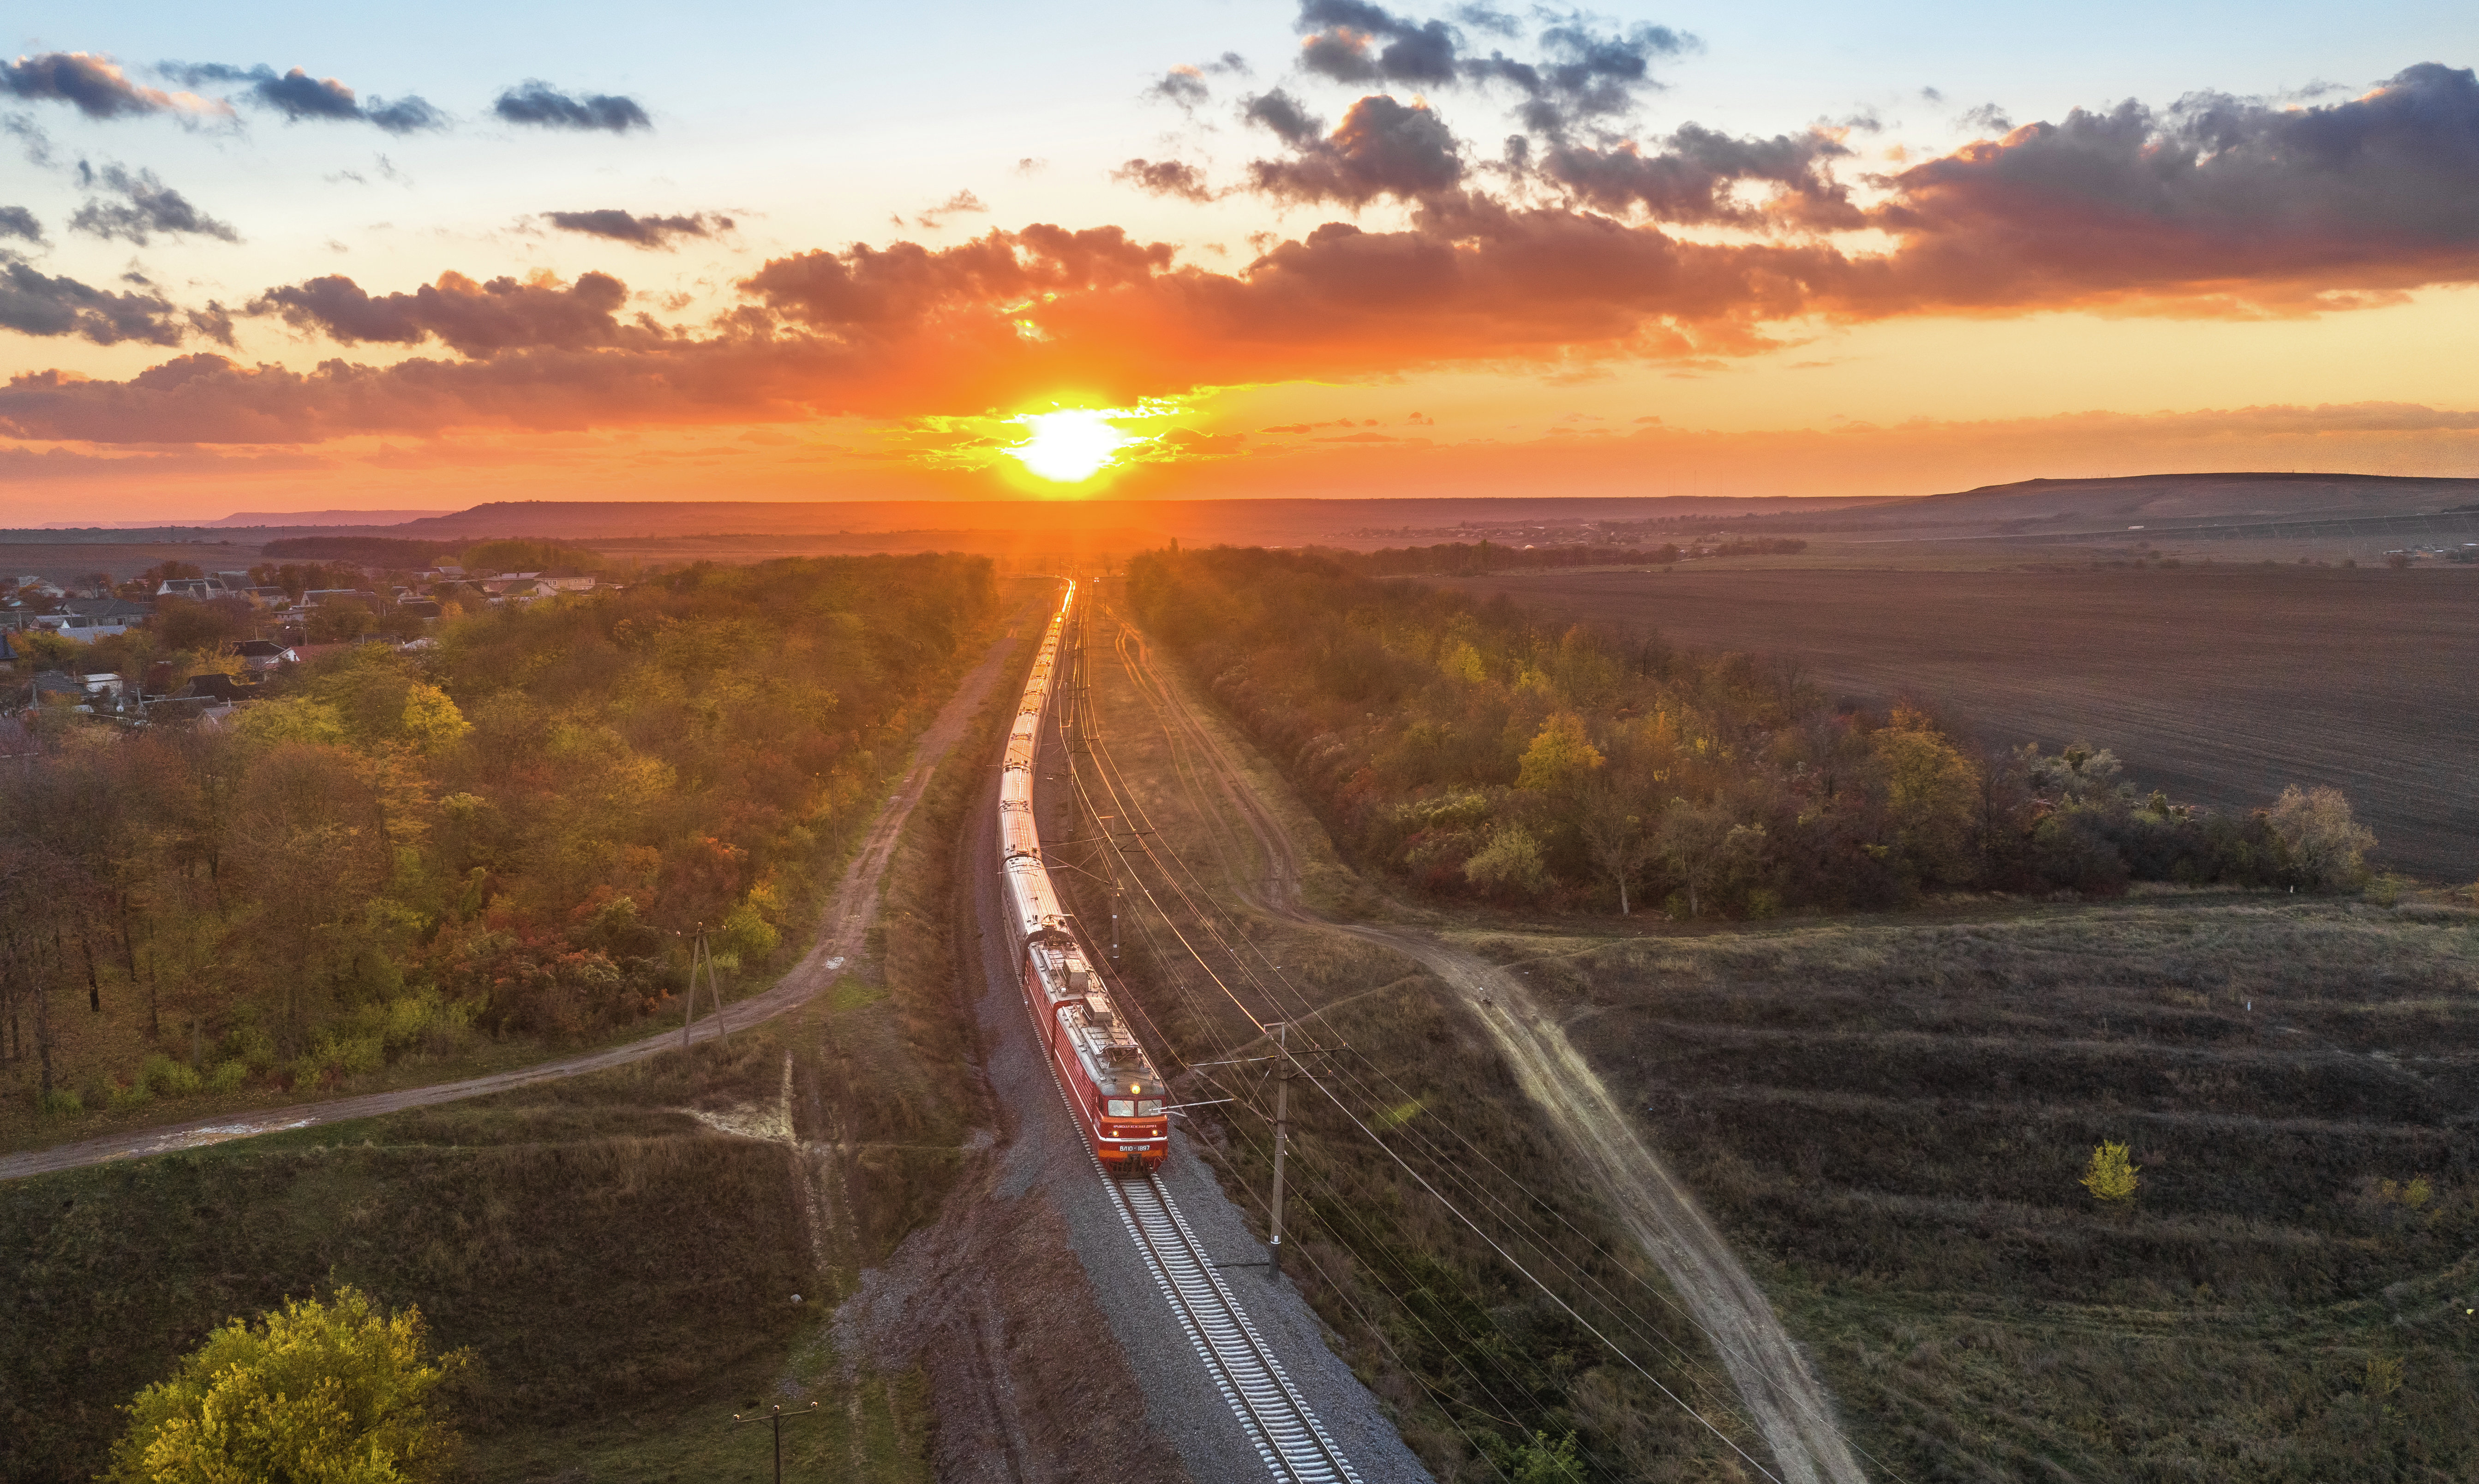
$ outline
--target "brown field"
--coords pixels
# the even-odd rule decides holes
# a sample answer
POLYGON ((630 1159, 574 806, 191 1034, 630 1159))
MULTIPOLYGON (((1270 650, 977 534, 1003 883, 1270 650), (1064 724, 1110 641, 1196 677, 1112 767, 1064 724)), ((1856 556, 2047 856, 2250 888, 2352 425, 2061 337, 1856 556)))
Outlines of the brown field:
POLYGON ((2476 1328, 2470 1243, 2479 1215, 2479 1149, 2468 1115, 2479 1017, 2467 909, 2209 893, 2156 893, 2107 906, 1970 910, 1941 921, 1838 922, 1791 929, 1623 938, 1482 934, 1474 946, 1520 971, 1743 1252, 1793 1331, 1812 1347, 1879 1477, 1924 1479, 2469 1479, 2476 1328), (2103 1139, 2130 1144, 2141 1185, 2125 1208, 2102 1207, 2078 1185, 2088 1152, 2103 1139), (2398 1390, 2370 1394, 2371 1362, 2398 1367, 2398 1390))
POLYGON ((2457 570, 2215 569, 1985 572, 1759 570, 1714 564, 1671 575, 1602 571, 1428 580, 1662 635, 1676 644, 1783 656, 1830 691, 1868 705, 1915 697, 1994 748, 2034 739, 2051 748, 2081 737, 2116 751, 2138 784, 2223 809, 2260 806, 2288 783, 2339 785, 2380 837, 2379 863, 2430 878, 2465 883, 2479 875, 2479 574, 2457 570))

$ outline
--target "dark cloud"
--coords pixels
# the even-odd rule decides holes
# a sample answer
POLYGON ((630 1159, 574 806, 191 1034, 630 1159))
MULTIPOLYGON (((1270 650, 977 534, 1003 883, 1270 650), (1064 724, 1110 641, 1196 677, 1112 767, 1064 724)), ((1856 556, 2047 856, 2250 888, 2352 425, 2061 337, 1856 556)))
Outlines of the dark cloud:
POLYGON ((1190 111, 1210 101, 1211 91, 1199 68, 1188 64, 1182 64, 1172 68, 1146 90, 1146 95, 1169 102, 1186 111, 1190 111))
POLYGON ((2202 91, 2159 111, 2130 100, 2105 112, 2073 111, 2059 123, 2039 122, 1903 171, 1892 179, 1899 195, 1871 219, 1904 241, 1898 260, 1917 269, 1901 287, 1918 293, 1930 273, 1947 275, 1945 293, 1958 300, 2012 305, 2098 294, 2224 293, 2258 305, 2479 277, 2479 81, 2471 70, 2421 63, 2361 97, 2304 109, 2202 91))
POLYGON ((1329 200, 1358 207, 1383 194, 1407 198, 1456 187, 1465 171, 1456 141, 1444 122, 1423 104, 1404 105, 1388 95, 1373 94, 1355 101, 1332 135, 1294 143, 1292 159, 1253 162, 1249 172, 1254 190, 1293 203, 1329 200))
POLYGON ((170 302, 154 293, 125 293, 95 289, 73 279, 44 275, 11 253, 0 251, 0 328, 38 337, 76 336, 105 346, 129 341, 170 346, 182 342, 187 320, 170 302))
POLYGON ((2013 126, 2011 119, 1997 104, 1992 102, 1977 106, 1962 113, 1957 121, 1967 129, 2000 135, 2010 132, 2013 126))
POLYGON ((0 206, 0 238, 13 237, 39 243, 43 236, 39 221, 30 209, 20 206, 0 206))
POLYGON ((102 54, 54 52, 23 57, 0 65, 0 90, 21 98, 64 102, 97 119, 167 113, 204 114, 223 111, 218 106, 188 94, 174 94, 130 83, 119 65, 102 54))
POLYGON ((69 230, 107 239, 122 239, 143 247, 154 235, 209 237, 227 242, 239 242, 237 231, 228 223, 204 215, 174 189, 164 185, 149 169, 133 172, 115 163, 98 170, 83 160, 77 167, 81 185, 89 190, 101 189, 120 195, 120 201, 89 199, 69 217, 69 230))
POLYGON ((1323 120, 1308 112, 1298 100, 1283 90, 1277 89, 1248 99, 1241 114, 1245 120, 1265 127, 1289 145, 1305 148, 1315 143, 1325 131, 1323 120))
POLYGON ((1434 86, 1453 81, 1457 74, 1459 35, 1443 20, 1420 21, 1396 15, 1366 0, 1303 0, 1297 24, 1307 35, 1299 61, 1308 71, 1348 84, 1394 83, 1434 86))
POLYGON ((570 285, 499 277, 481 283, 451 271, 410 294, 370 294, 348 276, 329 275, 268 291, 248 305, 249 315, 278 315, 296 329, 322 333, 342 344, 416 344, 435 338, 464 355, 482 359, 515 349, 545 347, 573 350, 644 341, 656 332, 619 321, 615 316, 627 300, 626 285, 611 275, 587 271, 570 285))
POLYGON ((1539 173, 1596 208, 1623 213, 1638 207, 1658 220, 1747 226, 1788 225, 1810 230, 1862 226, 1864 220, 1827 166, 1851 152, 1823 129, 1767 139, 1732 137, 1691 123, 1680 127, 1649 153, 1631 143, 1604 149, 1561 142, 1550 144, 1539 163, 1539 173), (1732 192, 1740 182, 1762 182, 1781 189, 1768 200, 1743 201, 1732 192))
POLYGON ((677 245, 677 238, 706 238, 716 232, 732 230, 734 223, 728 216, 703 213, 689 216, 640 217, 616 208, 578 212, 550 212, 546 218, 558 229, 603 238, 644 248, 660 249, 677 245))
POLYGON ((256 105, 281 114, 289 120, 366 122, 391 133, 400 134, 446 127, 447 115, 416 94, 391 100, 373 96, 364 103, 353 89, 333 78, 317 79, 298 66, 280 74, 266 64, 244 67, 226 64, 165 62, 155 70, 189 87, 216 84, 245 84, 243 95, 256 105))
POLYGON ((1218 193, 1207 186, 1203 172, 1193 166, 1174 160, 1151 161, 1138 158, 1131 160, 1112 173, 1112 180, 1133 185, 1151 193, 1175 196, 1198 202, 1214 200, 1218 193))
POLYGON ((569 95, 539 80, 528 80, 518 87, 503 91, 494 103, 494 114, 506 122, 549 128, 622 133, 634 129, 652 129, 651 119, 640 104, 626 96, 596 94, 569 95))
MULTIPOLYGON (((1621 31, 1598 31, 1581 15, 1536 12, 1547 23, 1535 35, 1534 56, 1521 59, 1494 49, 1485 57, 1467 47, 1462 30, 1446 21, 1404 16, 1366 0, 1302 0, 1296 25, 1305 35, 1299 59, 1304 71, 1354 86, 1395 85, 1433 89, 1460 83, 1495 83, 1513 87, 1525 96, 1521 115, 1527 130, 1561 135, 1580 120, 1624 114, 1643 93, 1658 86, 1650 70, 1654 60, 1690 50, 1695 38, 1666 27, 1642 24, 1621 31)), ((1515 15, 1472 5, 1454 13, 1466 25, 1511 40, 1523 29, 1515 15)))

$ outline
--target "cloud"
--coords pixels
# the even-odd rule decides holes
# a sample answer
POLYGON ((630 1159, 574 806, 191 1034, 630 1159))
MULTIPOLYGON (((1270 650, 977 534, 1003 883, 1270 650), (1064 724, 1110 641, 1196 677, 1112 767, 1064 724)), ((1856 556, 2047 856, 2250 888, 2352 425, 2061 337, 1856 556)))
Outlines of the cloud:
POLYGON ((627 300, 626 285, 611 275, 587 271, 570 285, 498 277, 482 283, 450 271, 411 294, 370 294, 348 276, 329 275, 268 291, 248 304, 249 315, 276 315, 298 330, 319 332, 344 345, 368 343, 415 345, 434 338, 468 357, 489 358, 508 351, 542 347, 570 350, 626 344, 643 345, 660 341, 661 334, 641 324, 622 324, 615 316, 627 300))
POLYGON ((0 90, 25 99, 65 102, 93 118, 103 119, 150 114, 202 115, 230 114, 229 106, 189 93, 173 93, 136 85, 127 78, 119 65, 103 54, 54 52, 17 58, 13 63, 0 64, 0 90))
POLYGON ((1028 156, 1019 159, 1013 167, 1017 173, 1027 175, 1036 174, 1046 169, 1050 164, 1046 158, 1028 156))
POLYGON ((40 223, 30 209, 20 206, 0 206, 0 238, 13 237, 39 243, 43 238, 40 223))
POLYGON ((623 210, 605 209, 580 212, 549 212, 546 218, 556 228, 615 241, 649 249, 666 249, 677 245, 676 238, 705 238, 717 232, 733 230, 734 223, 728 216, 703 213, 687 216, 639 217, 623 210))
POLYGON ((70 217, 69 229, 108 240, 120 239, 144 247, 154 235, 209 237, 227 242, 240 241, 232 225, 204 215, 174 189, 164 185, 149 169, 132 173, 117 164, 107 165, 99 171, 84 161, 77 166, 81 185, 91 191, 99 186, 121 196, 118 202, 89 199, 70 217))
POLYGON ((1244 120, 1267 128, 1286 143, 1297 147, 1311 147, 1325 131, 1323 120, 1308 112, 1296 98, 1280 88, 1246 100, 1242 113, 1244 120))
POLYGON ((989 208, 970 190, 959 190, 945 201, 923 211, 914 220, 921 228, 934 230, 944 226, 943 217, 957 214, 986 214, 989 208))
POLYGON ((1172 160, 1155 162, 1139 158, 1131 160, 1112 173, 1112 178, 1155 194, 1176 196, 1200 203, 1215 199, 1218 193, 1207 186, 1203 171, 1186 163, 1172 160))
POLYGON ((1465 175, 1457 142, 1442 119, 1423 104, 1403 105, 1389 95, 1373 94, 1355 101, 1331 137, 1293 141, 1293 159, 1254 162, 1249 168, 1252 187, 1263 193, 1291 202, 1335 201, 1358 207, 1383 194, 1408 198, 1454 188, 1465 175))
POLYGON ((389 133, 402 134, 446 127, 447 115, 416 94, 389 100, 374 95, 365 104, 353 90, 335 78, 316 79, 297 65, 281 75, 266 64, 243 67, 226 64, 166 62, 157 65, 158 72, 192 87, 212 83, 247 85, 243 95, 256 105, 282 114, 288 121, 345 121, 370 123, 389 133))
POLYGON ((506 122, 548 128, 622 134, 633 129, 652 130, 652 120, 640 104, 626 96, 599 94, 569 95, 538 78, 503 91, 494 103, 494 114, 506 122))
POLYGON ((1160 79, 1145 90, 1146 95, 1169 102, 1189 113, 1211 100, 1211 90, 1204 80, 1201 69, 1191 64, 1181 64, 1173 67, 1160 79))
MULTIPOLYGON (((1298 63, 1310 74, 1354 86, 1392 85, 1433 90, 1465 83, 1510 86, 1524 96, 1521 112, 1525 128, 1556 137, 1583 119, 1624 114, 1646 92, 1659 87, 1650 70, 1655 60, 1692 50, 1696 38, 1669 28, 1647 24, 1615 31, 1598 31, 1580 13, 1535 12, 1543 24, 1529 57, 1512 57, 1495 48, 1483 57, 1466 46, 1462 30, 1447 21, 1402 16, 1367 0, 1303 0, 1295 24, 1305 34, 1298 63)), ((1456 13, 1457 20, 1508 40, 1520 36, 1523 26, 1514 15, 1470 5, 1456 13)))
MULTIPOLYGON (((415 292, 373 294, 340 276, 272 289, 249 308, 341 342, 448 347, 382 369, 333 362, 310 375, 192 356, 177 374, 118 382, 35 379, 0 397, 0 417, 26 437, 311 441, 351 433, 464 426, 569 427, 934 415, 1018 404, 1068 385, 1116 403, 1215 386, 1393 375, 1457 366, 1524 367, 1572 376, 1614 363, 1709 369, 1781 346, 1784 328, 1927 314, 1981 316, 2061 309, 2176 315, 2256 315, 2350 307, 2427 284, 2479 284, 2479 91, 2471 73, 2423 65, 2359 98, 2294 110, 2200 93, 2164 110, 2127 105, 1975 143, 1885 179, 1883 201, 1854 209, 1823 184, 1836 158, 1815 135, 1751 141, 1683 128, 1639 151, 1568 152, 1611 172, 1607 180, 1568 166, 1569 199, 1520 201, 1473 188, 1434 115, 1378 94, 1361 100, 1330 137, 1285 99, 1305 141, 1263 188, 1352 204, 1391 192, 1407 202, 1401 224, 1379 231, 1329 220, 1288 240, 1255 239, 1256 258, 1235 270, 1210 270, 1116 227, 997 229, 947 247, 903 241, 779 256, 740 282, 741 302, 694 335, 624 315, 627 290, 613 277, 477 283, 449 273, 415 292), (1849 211, 1879 233, 1859 244, 1797 227, 1849 211), (1750 220, 1783 231, 1717 240, 1671 224, 1750 220)), ((48 330, 172 341, 184 320, 150 292, 85 300, 38 277, 19 291, 96 328, 48 330)))
POLYGON ((1863 217, 1827 167, 1851 152, 1825 129, 1765 139, 1732 137, 1691 123, 1682 125, 1648 154, 1631 142, 1605 149, 1556 141, 1542 157, 1539 173, 1595 208, 1623 213, 1638 206, 1657 220, 1751 226, 1780 224, 1815 229, 1849 228, 1863 225, 1863 217), (1744 201, 1735 192, 1742 182, 1759 182, 1781 188, 1771 200, 1744 201))
POLYGON ((104 346, 131 341, 168 346, 178 345, 185 336, 188 321, 171 303, 154 293, 125 293, 95 289, 70 278, 45 275, 6 250, 0 250, 0 328, 38 337, 75 336, 104 346))
POLYGON ((1991 102, 1976 106, 1965 111, 1957 116, 1957 122, 1964 128, 1979 132, 2003 135, 2014 128, 2011 119, 1999 105, 1991 102))
POLYGON ((1855 292, 1877 313, 1922 302, 2015 309, 2050 304, 2176 296, 2192 312, 2301 311, 2429 284, 2479 280, 2479 81, 2471 70, 2420 63, 2358 98, 2303 109, 2201 91, 2158 111, 2133 100, 2103 112, 2071 111, 2060 123, 2038 122, 1908 168, 1893 177, 1897 196, 1869 218, 1903 241, 1893 263, 1855 292))

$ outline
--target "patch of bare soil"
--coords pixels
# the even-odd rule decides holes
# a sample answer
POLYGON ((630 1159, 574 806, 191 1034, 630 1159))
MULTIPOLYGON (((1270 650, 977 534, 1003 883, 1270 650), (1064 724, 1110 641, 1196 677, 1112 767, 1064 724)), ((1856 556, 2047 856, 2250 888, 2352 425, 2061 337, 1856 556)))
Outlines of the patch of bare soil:
POLYGON ((1061 1216, 1039 1186, 1013 1199, 996 1192, 993 1161, 955 1192, 938 1223, 909 1238, 886 1266, 864 1274, 861 1288, 836 1315, 838 1351, 885 1374, 919 1367, 928 1374, 934 1423, 931 1457, 938 1478, 956 1484, 1042 1484, 1090 1479, 1186 1481, 1189 1476, 1171 1448, 1144 1423, 1145 1398, 1100 1312, 1061 1216))

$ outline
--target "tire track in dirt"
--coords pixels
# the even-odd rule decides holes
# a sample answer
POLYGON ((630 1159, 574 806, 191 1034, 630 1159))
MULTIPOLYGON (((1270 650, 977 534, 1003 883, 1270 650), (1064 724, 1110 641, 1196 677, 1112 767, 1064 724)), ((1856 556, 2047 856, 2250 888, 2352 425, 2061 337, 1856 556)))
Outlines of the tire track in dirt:
POLYGON ((1116 653, 1159 713, 1188 786, 1214 785, 1253 838, 1266 868, 1262 891, 1217 839, 1212 842, 1238 895, 1269 913, 1383 945, 1416 961, 1456 991, 1490 1035, 1525 1092, 1596 1173, 1629 1235, 1667 1276, 1717 1354, 1787 1484, 1863 1484, 1866 1478, 1839 1426, 1831 1398, 1726 1241, 1652 1150, 1553 1017, 1543 1011, 1520 978, 1420 932, 1326 921, 1302 906, 1300 859, 1287 832, 1256 796, 1245 773, 1195 713, 1181 685, 1154 663, 1144 635, 1121 615, 1105 609, 1120 626, 1116 653))
MULTIPOLYGON (((1006 671, 1021 614, 986 651, 918 739, 907 768, 882 806, 827 904, 812 948, 771 989, 731 1004, 694 1027, 687 1039, 699 1042, 763 1022, 805 1004, 832 984, 843 966, 861 955, 867 928, 877 915, 885 872, 903 831, 941 758, 954 747, 1006 671)), ((473 1078, 332 1100, 213 1116, 0 1157, 0 1180, 21 1178, 127 1158, 140 1158, 277 1132, 345 1121, 472 1098, 627 1065, 683 1044, 677 1028, 618 1046, 473 1078)))

